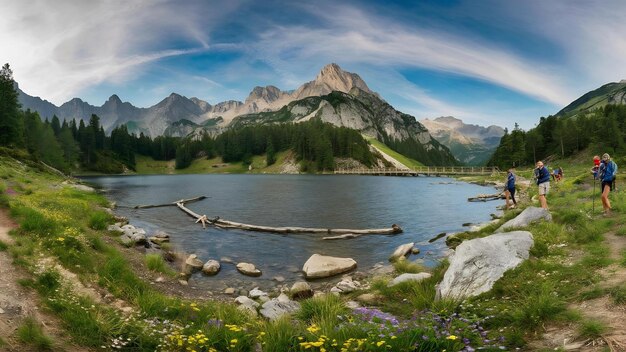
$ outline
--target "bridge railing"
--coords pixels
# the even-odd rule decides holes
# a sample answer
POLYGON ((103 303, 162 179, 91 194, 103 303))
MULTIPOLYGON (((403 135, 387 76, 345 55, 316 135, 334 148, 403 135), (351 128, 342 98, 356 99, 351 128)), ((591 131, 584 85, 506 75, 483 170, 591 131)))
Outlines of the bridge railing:
POLYGON ((407 168, 371 168, 345 169, 341 168, 334 171, 335 174, 360 174, 365 175, 369 174, 378 175, 392 175, 411 174, 415 175, 420 174, 431 175, 435 174, 439 175, 444 174, 448 174, 487 175, 496 173, 500 173, 498 167, 470 167, 448 166, 423 166, 411 169, 407 168))

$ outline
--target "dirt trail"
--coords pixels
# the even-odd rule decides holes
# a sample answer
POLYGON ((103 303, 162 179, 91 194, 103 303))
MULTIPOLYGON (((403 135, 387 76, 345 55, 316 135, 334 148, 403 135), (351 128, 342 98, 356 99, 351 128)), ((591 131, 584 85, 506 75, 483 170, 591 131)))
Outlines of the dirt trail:
MULTIPOLYGON (((608 293, 597 298, 580 302, 572 303, 569 308, 580 312, 585 320, 601 321, 606 327, 606 331, 600 339, 584 341, 578 338, 578 332, 575 325, 571 324, 566 326, 548 326, 540 341, 534 342, 530 345, 531 349, 554 349, 561 348, 567 351, 613 351, 626 352, 626 304, 618 305, 608 293)), ((626 284, 626 268, 620 265, 621 256, 626 247, 626 236, 617 236, 612 232, 604 235, 606 244, 610 247, 610 258, 616 262, 598 272, 602 279, 599 283, 599 287, 606 290, 626 284)))
MULTIPOLYGON (((25 346, 16 338, 15 333, 25 317, 32 317, 41 324, 45 333, 54 340, 54 350, 63 351, 87 351, 88 349, 75 347, 71 343, 57 320, 39 309, 39 296, 34 292, 24 288, 16 281, 28 277, 27 273, 22 269, 13 265, 13 261, 8 251, 0 251, 0 336, 6 345, 0 347, 0 351, 35 351, 31 347, 25 346)), ((0 240, 10 245, 15 242, 7 233, 16 226, 7 214, 6 210, 0 208, 0 240)))

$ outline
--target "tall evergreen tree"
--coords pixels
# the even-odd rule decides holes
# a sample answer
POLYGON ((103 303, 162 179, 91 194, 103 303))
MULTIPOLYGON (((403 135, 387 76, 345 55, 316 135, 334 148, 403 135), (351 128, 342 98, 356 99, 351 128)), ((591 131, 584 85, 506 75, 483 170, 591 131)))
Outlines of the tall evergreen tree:
POLYGON ((0 146, 22 146, 23 141, 22 137, 23 127, 19 112, 20 106, 18 99, 18 94, 15 88, 15 83, 13 79, 13 73, 8 63, 0 69, 0 146))

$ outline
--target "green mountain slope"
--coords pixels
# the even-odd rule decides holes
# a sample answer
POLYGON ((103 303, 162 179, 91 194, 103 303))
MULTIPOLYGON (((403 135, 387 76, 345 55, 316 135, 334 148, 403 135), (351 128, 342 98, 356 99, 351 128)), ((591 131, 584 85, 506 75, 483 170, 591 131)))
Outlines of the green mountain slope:
POLYGON ((568 105, 557 113, 556 116, 570 116, 581 112, 594 110, 605 106, 609 104, 619 105, 626 104, 626 80, 623 80, 618 83, 609 83, 595 90, 588 92, 568 105))

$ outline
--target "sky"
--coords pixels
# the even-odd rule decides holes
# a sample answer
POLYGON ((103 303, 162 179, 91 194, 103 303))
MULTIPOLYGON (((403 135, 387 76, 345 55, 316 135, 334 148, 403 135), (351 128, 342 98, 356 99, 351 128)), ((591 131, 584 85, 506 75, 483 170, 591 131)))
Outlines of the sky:
POLYGON ((58 105, 75 97, 96 105, 102 105, 113 93, 136 106, 147 107, 157 103, 173 92, 189 97, 196 97, 213 104, 227 100, 244 100, 255 86, 274 85, 283 90, 292 90, 313 79, 324 65, 334 62, 347 71, 359 74, 369 86, 397 109, 419 119, 453 115, 468 123, 512 128, 516 122, 524 129, 532 128, 542 116, 553 114, 583 94, 604 84, 626 78, 626 0, 549 0, 503 1, 499 0, 337 1, 171 0, 49 1, 0 0, 0 61, 11 64, 15 79, 27 94, 41 97, 58 105))

